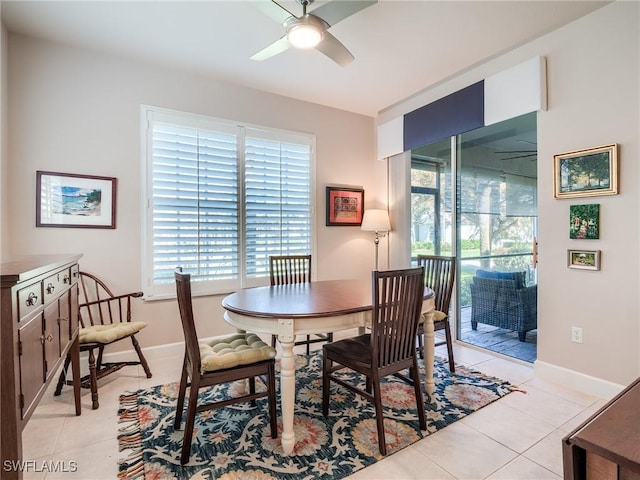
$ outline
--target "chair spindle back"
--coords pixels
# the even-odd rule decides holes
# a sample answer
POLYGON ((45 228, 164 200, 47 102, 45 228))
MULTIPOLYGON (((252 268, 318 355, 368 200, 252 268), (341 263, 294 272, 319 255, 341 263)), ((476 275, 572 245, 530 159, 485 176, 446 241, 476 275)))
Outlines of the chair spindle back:
POLYGON ((129 294, 115 296, 102 280, 91 274, 84 272, 80 272, 79 291, 79 320, 82 327, 87 327, 97 325, 105 325, 122 322, 130 322, 132 317, 131 308, 131 298, 137 298, 143 296, 143 292, 136 292, 129 294))
POLYGON ((424 292, 424 267, 410 269, 372 272, 373 288, 373 309, 371 337, 374 367, 383 369, 387 366, 393 368, 395 364, 411 358, 416 354, 415 340, 422 307, 424 292))
POLYGON ((193 370, 199 372, 201 367, 201 359, 198 340, 195 325, 192 305, 192 301, 190 279, 190 274, 182 273, 181 267, 175 270, 175 279, 177 291, 177 297, 180 315, 185 341, 186 354, 193 370))
POLYGON ((448 315, 454 285, 456 265, 454 257, 418 255, 417 260, 418 266, 425 266, 425 285, 433 290, 435 295, 435 309, 448 315))
POLYGON ((286 256, 269 256, 270 268, 270 281, 271 285, 280 285, 302 283, 307 283, 311 282, 311 255, 290 255, 286 256))

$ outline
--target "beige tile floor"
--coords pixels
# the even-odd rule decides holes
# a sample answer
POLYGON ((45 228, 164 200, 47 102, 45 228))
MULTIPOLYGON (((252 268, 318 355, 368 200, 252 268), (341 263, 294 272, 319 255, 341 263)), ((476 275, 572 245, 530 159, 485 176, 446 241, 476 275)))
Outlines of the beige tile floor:
MULTIPOLYGON (((496 357, 457 344, 455 350, 456 362, 504 379, 521 387, 526 393, 515 392, 471 415, 350 477, 354 479, 462 479, 518 480, 522 479, 549 480, 562 478, 561 439, 604 404, 605 400, 536 379, 531 366, 496 357)), ((118 396, 123 392, 179 380, 179 374, 182 362, 181 356, 158 358, 149 356, 149 361, 154 377, 148 380, 140 368, 128 367, 100 381, 100 409, 91 411, 90 393, 82 390, 82 416, 75 416, 71 388, 67 387, 60 397, 53 397, 53 388, 49 389, 23 433, 24 458, 34 461, 35 468, 25 474, 25 479, 74 479, 91 480, 116 479, 117 461, 127 453, 119 452, 116 439, 119 426, 117 419, 118 396), (42 472, 44 464, 63 466, 66 472, 42 472)), ((437 350, 437 355, 446 356, 446 352, 437 350)))

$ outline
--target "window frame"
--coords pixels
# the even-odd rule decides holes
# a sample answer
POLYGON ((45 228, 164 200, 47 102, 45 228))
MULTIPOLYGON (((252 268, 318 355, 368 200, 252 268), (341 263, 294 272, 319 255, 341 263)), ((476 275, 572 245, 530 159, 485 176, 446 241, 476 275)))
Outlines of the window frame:
POLYGON ((145 300, 149 301, 176 298, 174 282, 163 284, 154 284, 153 279, 154 263, 153 232, 153 134, 151 130, 154 120, 185 121, 180 125, 237 134, 238 196, 238 279, 192 282, 192 295, 198 296, 226 294, 244 288, 268 285, 269 281, 268 270, 264 276, 246 277, 246 231, 245 184, 245 136, 251 136, 256 132, 260 134, 260 138, 292 143, 301 142, 309 145, 310 219, 310 230, 309 234, 310 250, 315 268, 317 227, 315 201, 316 139, 313 133, 290 131, 223 119, 205 115, 185 112, 147 105, 141 105, 141 198, 142 288, 145 300))

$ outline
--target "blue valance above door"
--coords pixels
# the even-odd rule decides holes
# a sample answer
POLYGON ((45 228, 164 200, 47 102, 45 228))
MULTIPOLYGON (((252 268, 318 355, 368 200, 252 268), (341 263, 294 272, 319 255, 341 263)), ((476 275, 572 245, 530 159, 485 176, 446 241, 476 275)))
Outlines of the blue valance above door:
POLYGON ((546 65, 544 57, 536 57, 427 104, 417 109, 378 125, 377 130, 377 158, 385 158, 449 137, 538 110, 546 110, 546 65))
POLYGON ((484 126, 484 80, 474 84, 404 115, 404 135, 403 142, 404 152, 420 146, 425 145, 484 126))

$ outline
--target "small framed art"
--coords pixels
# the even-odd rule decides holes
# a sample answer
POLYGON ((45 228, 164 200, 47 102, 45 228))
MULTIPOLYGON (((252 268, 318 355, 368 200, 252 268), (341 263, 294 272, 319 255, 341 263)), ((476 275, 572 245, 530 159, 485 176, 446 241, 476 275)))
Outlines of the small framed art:
POLYGON ((603 146, 554 155, 554 198, 565 198, 604 195, 613 195, 618 194, 618 166, 617 143, 603 146))
POLYGON ((583 205, 570 205, 570 239, 599 239, 599 204, 587 204, 583 205))
POLYGON ((600 266, 601 250, 568 250, 567 256, 568 268, 588 270, 600 270, 600 266))
POLYGON ((115 229, 116 211, 116 178, 53 172, 36 171, 36 227, 98 228, 115 229))
POLYGON ((364 209, 364 190, 360 188, 326 187, 326 226, 361 226, 364 209))

